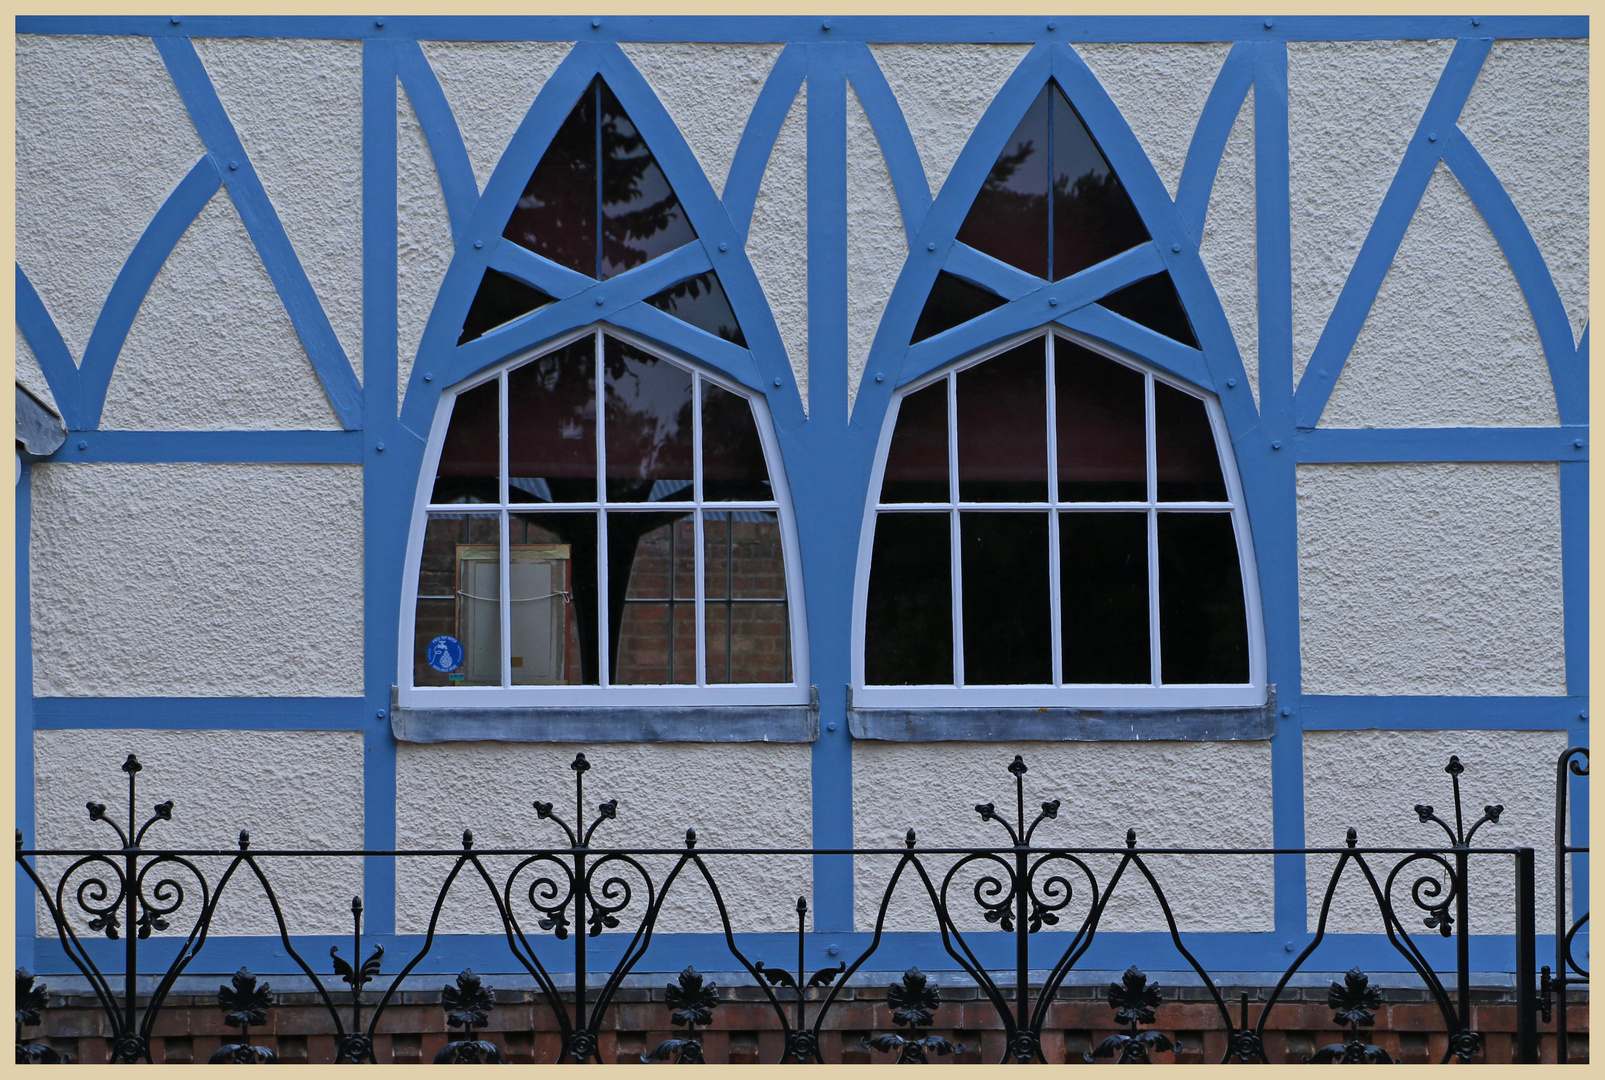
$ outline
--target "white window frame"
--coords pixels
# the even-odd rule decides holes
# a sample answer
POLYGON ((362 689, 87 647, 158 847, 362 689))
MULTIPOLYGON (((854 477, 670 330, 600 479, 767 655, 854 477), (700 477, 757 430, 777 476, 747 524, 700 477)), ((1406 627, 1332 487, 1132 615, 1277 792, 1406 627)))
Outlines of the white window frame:
MULTIPOLYGON (((860 537, 854 592, 851 671, 854 707, 934 708, 975 707, 1151 708, 1166 709, 1260 706, 1267 701, 1264 627, 1253 545, 1245 500, 1222 409, 1215 396, 1121 350, 1062 327, 1038 327, 984 351, 960 358, 898 389, 888 409, 877 447, 860 537), (955 684, 868 685, 865 678, 865 645, 868 589, 876 520, 881 512, 948 511, 953 552, 958 552, 958 510, 1008 510, 1048 512, 1050 521, 1049 543, 1051 643, 1054 684, 964 685, 962 653, 962 583, 956 556, 951 553, 955 684), (1160 655, 1157 579, 1158 571, 1156 515, 1161 507, 1167 512, 1192 510, 1221 512, 1224 503, 1156 502, 1154 386, 1158 381, 1204 401, 1226 485, 1242 577, 1248 638, 1249 682, 1238 684, 1159 684, 1160 655), (891 440, 904 398, 1028 342, 1046 337, 1048 501, 1040 503, 879 503, 879 499, 891 440), (1148 512, 1150 684, 1065 684, 1059 679, 1062 659, 1059 566, 1059 510, 1148 512), (1140 502, 1100 503, 1063 503, 1058 499, 1053 341, 1066 340, 1145 375, 1145 429, 1147 452, 1148 499, 1140 502)), ((956 380, 948 382, 949 470, 950 501, 957 496, 957 460, 953 452, 956 423, 956 380)))
POLYGON ((562 706, 807 705, 810 701, 807 625, 795 519, 772 419, 763 396, 681 355, 671 353, 613 325, 597 323, 552 339, 443 390, 419 473, 404 568, 398 639, 397 704, 409 709, 463 709, 562 706), (598 499, 586 503, 538 504, 539 509, 560 512, 602 512, 598 530, 600 670, 601 686, 510 686, 508 514, 529 511, 532 504, 508 502, 506 389, 500 394, 499 503, 433 505, 429 501, 455 400, 464 392, 506 377, 509 371, 590 335, 596 341, 598 499), (665 505, 691 513, 695 529, 696 626, 698 684, 608 684, 608 645, 606 512, 645 509, 648 504, 605 501, 606 424, 603 385, 603 333, 694 374, 693 395, 699 378, 750 402, 769 474, 773 500, 703 502, 702 492, 701 424, 693 425, 694 498, 665 505), (416 599, 425 525, 431 508, 437 513, 500 514, 503 685, 499 687, 418 687, 413 685, 416 599), (704 565, 702 512, 753 510, 777 513, 782 543, 792 661, 792 681, 781 683, 710 684, 706 680, 704 565))

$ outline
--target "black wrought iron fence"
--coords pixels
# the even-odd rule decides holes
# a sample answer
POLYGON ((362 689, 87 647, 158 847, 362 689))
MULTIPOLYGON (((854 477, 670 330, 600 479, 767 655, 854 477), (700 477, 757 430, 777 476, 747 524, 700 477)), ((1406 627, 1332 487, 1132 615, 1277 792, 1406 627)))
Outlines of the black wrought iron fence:
MULTIPOLYGON (((1568 856, 1588 850, 1565 844, 1569 775, 1587 775, 1587 750, 1573 747, 1556 765, 1556 967, 1537 972, 1534 849, 1472 846, 1484 827, 1499 823, 1503 807, 1491 804, 1466 828, 1458 757, 1447 764, 1454 800, 1453 825, 1427 803, 1414 807, 1420 822, 1441 826, 1445 846, 1363 847, 1352 828, 1342 848, 1144 848, 1133 829, 1119 848, 1067 847, 1051 842, 1062 801, 1028 802, 1025 763, 1018 755, 1007 767, 1014 780, 1014 805, 976 804, 978 818, 1007 844, 924 848, 911 828, 899 849, 701 848, 692 828, 674 848, 594 847, 598 831, 621 812, 615 799, 587 807, 585 754, 573 759, 574 815, 536 799, 531 808, 567 841, 545 848, 479 849, 466 829, 458 851, 256 851, 243 830, 234 850, 170 850, 147 847, 146 835, 173 815, 173 801, 157 803, 141 823, 137 757, 127 758, 127 817, 94 800, 87 803, 88 817, 116 834, 117 846, 100 849, 28 849, 17 834, 17 866, 33 883, 64 954, 87 982, 112 1031, 111 1061, 149 1061, 156 1018, 179 979, 205 948, 218 917, 251 880, 265 897, 281 945, 325 1009, 340 1062, 375 1062, 375 1032, 420 964, 439 947, 439 924, 449 896, 467 894, 493 909, 510 959, 531 978, 559 1030, 563 1061, 601 1061, 599 1035, 623 985, 647 955, 669 898, 693 881, 708 889, 730 959, 756 984, 784 1036, 781 1061, 823 1062, 821 1031, 848 982, 882 951, 895 893, 911 894, 934 921, 942 953, 974 984, 1004 1030, 1003 1061, 1046 1062, 1042 1034, 1053 1002, 1108 918, 1112 898, 1136 892, 1156 906, 1177 956, 1197 975, 1226 1035, 1223 1061, 1266 1062, 1265 1029, 1292 981, 1325 941, 1340 881, 1358 877, 1372 901, 1387 940, 1420 979, 1449 1036, 1442 1060, 1470 1060, 1483 1051, 1471 1010, 1470 886, 1510 874, 1515 893, 1516 1061, 1537 1061, 1537 1018, 1556 1012, 1559 1060, 1567 1061, 1567 989, 1588 981, 1573 949, 1587 913, 1567 924, 1568 856), (1194 955, 1155 865, 1174 855, 1213 857, 1335 855, 1312 935, 1252 1016, 1246 994, 1234 1015, 1219 981, 1194 955), (818 855, 878 856, 890 862, 869 943, 855 955, 810 973, 806 962, 807 899, 797 899, 796 969, 743 948, 715 868, 761 879, 767 859, 818 855), (330 857, 426 857, 445 864, 422 942, 402 962, 365 943, 361 897, 351 899, 350 957, 336 944, 324 966, 302 955, 293 899, 288 912, 269 869, 292 859, 330 857), (568 992, 531 942, 541 934, 566 943, 575 990, 568 992), (1012 973, 985 964, 978 934, 1009 934, 1013 947, 1012 973), (592 940, 610 932, 628 936, 611 967, 592 978, 592 940), (1446 973, 1435 968, 1417 934, 1454 939, 1454 963, 1446 973), (96 937, 121 942, 120 965, 101 965, 88 942, 96 937), (142 945, 155 934, 178 941, 170 960, 153 963, 142 945), (71 861, 48 882, 36 866, 38 857, 71 861)), ((910 1064, 964 1049, 929 1030, 940 992, 916 967, 885 991, 895 1028, 862 1043, 910 1064)), ((1161 997, 1147 975, 1133 965, 1107 995, 1121 1031, 1084 1056, 1139 1063, 1173 1047, 1166 1033, 1151 1029, 1161 997)), ((1311 1062, 1389 1060, 1388 1052, 1364 1039, 1382 998, 1357 967, 1331 988, 1326 1002, 1349 1036, 1306 1057, 1311 1062)), ((702 1061, 700 1036, 719 1004, 719 991, 688 967, 667 992, 672 1025, 684 1031, 645 1054, 644 1060, 702 1061)), ((442 996, 448 1023, 462 1034, 436 1056, 443 1062, 497 1062, 497 1044, 473 1037, 494 1005, 494 992, 466 969, 442 996)), ((241 1034, 211 1060, 245 1063, 273 1060, 273 1050, 249 1042, 273 1002, 270 989, 243 967, 218 996, 228 1024, 241 1034)), ((22 1045, 21 1025, 37 1022, 44 996, 18 971, 18 1061, 59 1060, 47 1045, 22 1045)))

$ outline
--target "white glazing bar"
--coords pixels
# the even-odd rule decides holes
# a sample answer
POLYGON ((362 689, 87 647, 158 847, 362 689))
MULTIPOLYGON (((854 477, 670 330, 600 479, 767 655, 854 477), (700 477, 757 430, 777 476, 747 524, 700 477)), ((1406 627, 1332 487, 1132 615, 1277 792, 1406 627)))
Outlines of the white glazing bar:
MULTIPOLYGON (((694 575, 695 682, 698 687, 707 686, 706 667, 706 593, 704 577, 705 573, 705 526, 702 508, 703 499, 701 381, 700 375, 693 370, 692 388, 693 448, 693 500, 697 508, 693 513, 694 575)), ((671 618, 669 632, 672 638, 676 631, 671 618)), ((726 519, 727 534, 733 523, 726 519)), ((671 671, 667 676, 672 682, 676 675, 671 671)))
POLYGON ((953 575, 952 588, 953 671, 954 686, 964 686, 963 639, 961 535, 958 508, 959 486, 958 471, 956 374, 950 373, 946 377, 948 404, 947 414, 950 497, 948 508, 950 523, 950 563, 953 575))
MULTIPOLYGON (((607 533, 607 513, 599 509, 597 513, 597 614, 598 650, 597 671, 599 684, 604 687, 610 685, 608 592, 607 533)), ((594 390, 597 468, 597 500, 599 506, 606 503, 605 400, 603 378, 605 363, 603 334, 599 328, 594 334, 593 382, 594 390)))
POLYGON ((510 516, 506 508, 508 497, 508 372, 504 370, 498 373, 498 431, 499 555, 499 590, 500 660, 501 686, 511 688, 511 650, 510 516))
POLYGON ((1063 686, 1060 561, 1060 526, 1058 510, 1058 476, 1056 408, 1055 334, 1046 335, 1046 412, 1049 502, 1049 562, 1051 679, 1054 686, 1063 686))
POLYGON ((1151 372, 1145 374, 1145 431, 1148 508, 1146 515, 1147 522, 1148 600, 1150 628, 1151 682, 1156 687, 1161 683, 1161 659, 1158 584, 1157 501, 1157 470, 1155 381, 1151 372))

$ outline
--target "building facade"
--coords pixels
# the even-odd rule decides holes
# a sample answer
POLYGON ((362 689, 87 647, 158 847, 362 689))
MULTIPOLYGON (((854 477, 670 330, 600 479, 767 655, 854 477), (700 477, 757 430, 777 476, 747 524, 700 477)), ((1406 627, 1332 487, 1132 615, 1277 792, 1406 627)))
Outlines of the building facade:
MULTIPOLYGON (((1032 792, 1062 800, 1059 844, 1262 848, 1436 843, 1412 804, 1449 799, 1443 763, 1458 754, 1468 799, 1503 805, 1483 842, 1537 847, 1539 911, 1553 902, 1554 761, 1587 740, 1588 26, 1585 18, 289 18, 28 16, 17 21, 17 379, 66 421, 60 450, 26 458, 17 486, 17 824, 32 847, 102 842, 78 806, 118 793, 125 756, 139 755, 141 792, 177 801, 164 843, 357 851, 553 843, 530 801, 567 800, 575 751, 591 760, 590 790, 619 801, 608 844, 674 848, 689 825, 707 847, 843 848, 986 843, 970 805, 1015 798, 1006 763, 1022 754, 1032 792)), ((1212 971, 1275 972, 1312 940, 1332 859, 1262 854, 1166 880, 1168 900, 1212 971)), ((825 961, 875 928, 885 859, 790 855, 726 885, 739 934, 786 934, 809 898, 808 947, 825 961)), ((328 857, 281 867, 301 935, 347 934, 356 893, 372 936, 414 942, 429 926, 439 868, 420 859, 328 857)), ((1345 951, 1319 970, 1407 971, 1357 881, 1348 880, 1327 926, 1345 951)), ((666 909, 649 969, 718 968, 718 915, 702 895, 666 909)), ((1107 940, 1163 970, 1170 936, 1157 908, 1110 911, 1107 940)), ((63 975, 69 966, 26 881, 19 888, 18 962, 63 975)), ((496 912, 452 899, 440 929, 466 936, 476 969, 498 972, 496 912)), ((1474 931, 1508 951, 1514 896, 1507 878, 1472 898, 1474 931)), ((239 950, 278 938, 266 904, 242 899, 212 929, 239 950)), ((935 921, 910 907, 905 955, 940 968, 935 921)), ((1586 844, 1586 798, 1577 799, 1570 842, 1586 844)))

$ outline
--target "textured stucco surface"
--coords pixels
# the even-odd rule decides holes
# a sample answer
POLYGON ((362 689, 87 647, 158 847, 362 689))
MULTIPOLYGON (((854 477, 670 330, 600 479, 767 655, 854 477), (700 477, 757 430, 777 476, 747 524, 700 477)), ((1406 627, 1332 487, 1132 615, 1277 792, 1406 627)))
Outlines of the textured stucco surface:
POLYGON ((677 43, 657 44, 625 43, 620 46, 650 84, 690 146, 715 191, 721 194, 748 116, 782 47, 778 44, 677 43))
MULTIPOLYGON (((569 846, 561 826, 538 819, 532 801, 552 802, 555 814, 572 826, 575 819, 574 775, 569 766, 579 751, 593 766, 584 776, 586 822, 595 820, 599 803, 616 798, 618 818, 599 825, 591 846, 683 849, 687 827, 696 829, 698 847, 806 847, 811 844, 809 747, 803 745, 617 744, 593 746, 475 742, 399 745, 397 765, 397 845, 460 850, 463 828, 473 830, 475 849, 569 846)), ((796 897, 812 895, 811 865, 807 857, 770 857, 762 860, 763 874, 750 872, 751 861, 710 855, 708 861, 737 931, 794 931, 796 897)), ((450 861, 415 858, 398 864, 398 933, 424 931, 450 861)), ((500 932, 501 926, 482 879, 468 867, 450 892, 438 928, 445 933, 500 932)), ((700 876, 682 877, 673 888, 657 923, 659 932, 720 932, 717 908, 700 876)), ((632 905, 619 914, 619 934, 631 934, 647 904, 646 890, 638 874, 625 872, 633 892, 632 905)), ((526 869, 513 890, 516 916, 530 934, 538 917, 527 901, 533 875, 526 869)), ((674 863, 674 855, 642 857, 658 883, 674 863)), ((517 859, 487 856, 484 861, 500 885, 517 859)))
MULTIPOLYGON (((1564 731, 1384 731, 1306 732, 1304 742, 1306 846, 1342 847, 1348 827, 1356 828, 1360 847, 1445 846, 1449 840, 1440 825, 1420 821, 1413 808, 1418 802, 1432 806, 1440 818, 1455 824, 1452 779, 1442 771, 1453 753, 1466 769, 1460 777, 1465 826, 1469 829, 1489 803, 1505 807, 1499 822, 1481 826, 1472 847, 1534 847, 1540 931, 1553 914, 1554 763, 1567 745, 1564 731)), ((1473 934, 1510 934, 1514 925, 1513 859, 1491 855, 1470 860, 1470 926, 1473 934)), ((1374 895, 1357 866, 1349 865, 1340 879, 1327 929, 1336 933, 1380 933, 1383 928, 1374 895)), ((1399 872, 1391 897, 1397 915, 1411 934, 1437 936, 1421 924, 1426 915, 1410 900, 1411 883, 1434 867, 1418 860, 1399 872)), ((1312 932, 1338 857, 1321 854, 1307 859, 1307 920, 1312 932)), ((1366 858, 1381 887, 1400 856, 1373 855, 1366 858)))
POLYGON ((1292 312, 1295 379, 1304 370, 1452 49, 1450 41, 1383 41, 1375 42, 1288 42, 1289 148, 1291 218, 1292 312))
POLYGON ((454 250, 449 216, 428 144, 411 102, 398 84, 397 177, 397 254, 398 408, 404 399, 419 345, 454 250))
POLYGON ((1515 278, 1491 231, 1454 175, 1440 161, 1320 419, 1324 427, 1445 426, 1548 426, 1560 423, 1549 373, 1535 324, 1515 278))
MULTIPOLYGON (((131 752, 139 758, 136 828, 150 818, 152 806, 169 799, 174 801, 172 821, 153 824, 142 845, 148 850, 177 849, 236 850, 240 829, 249 830, 252 849, 351 850, 363 847, 362 733, 358 732, 136 730, 49 730, 34 732, 36 847, 117 849, 121 845, 109 825, 88 820, 84 802, 91 799, 106 803, 108 815, 126 827, 128 785, 120 767, 131 752)), ((350 897, 362 893, 361 860, 355 858, 262 856, 258 861, 280 901, 291 933, 350 934, 350 897)), ((258 880, 243 865, 224 889, 212 927, 212 934, 278 935, 277 925, 258 880)), ((185 904, 167 917, 171 929, 155 936, 186 935, 200 911, 201 893, 193 875, 177 871, 170 875, 185 890, 185 904)), ((212 887, 228 866, 229 857, 195 859, 212 887)), ((68 859, 39 859, 41 876, 50 884, 67 868, 68 859)), ((40 936, 54 936, 41 904, 37 922, 40 936)), ((79 871, 66 894, 70 912, 78 912, 70 896, 86 875, 79 871)), ((89 915, 74 918, 74 929, 83 936, 89 915)), ((156 882, 155 871, 147 880, 147 896, 156 882)))
POLYGON ((746 251, 771 308, 795 378, 804 409, 808 409, 807 185, 806 82, 801 88, 779 132, 756 197, 746 251))
POLYGON ((439 81, 459 127, 479 187, 481 191, 542 86, 571 49, 569 42, 425 42, 420 44, 439 81))
POLYGON ((1209 93, 1231 45, 1222 43, 1087 43, 1076 49, 1102 84, 1131 127, 1170 194, 1174 198, 1193 133, 1209 93))
MULTIPOLYGON (((1063 800, 1056 820, 1043 822, 1035 837, 1036 846, 1123 848, 1127 828, 1135 828, 1142 846, 1272 846, 1271 769, 1269 743, 945 743, 918 745, 867 741, 853 745, 854 845, 903 848, 906 830, 915 828, 919 847, 1011 844, 997 822, 982 822, 973 806, 990 801, 1014 823, 1015 778, 1005 770, 1017 753, 1026 759, 1025 800, 1028 825, 1047 799, 1063 800)), ((1268 930, 1274 924, 1270 858, 1155 856, 1145 860, 1164 889, 1183 932, 1268 930), (1222 894, 1234 897, 1231 905, 1220 904, 1222 894)), ((1121 877, 1101 928, 1115 931, 1164 930, 1165 921, 1151 890, 1134 867, 1121 877)), ((855 925, 859 931, 871 930, 895 856, 859 857, 855 883, 855 925)), ((886 923, 891 930, 935 930, 936 925, 923 887, 911 867, 899 882, 886 923)), ((952 890, 954 919, 962 931, 998 932, 983 919, 962 870, 952 890)), ((1054 931, 1073 931, 1086 914, 1089 893, 1084 875, 1076 873, 1071 904, 1054 931)), ((1103 888, 1118 857, 1086 856, 1103 888)), ((937 885, 953 860, 933 855, 926 865, 937 885)))
POLYGON ((353 696, 362 694, 362 480, 360 467, 323 465, 157 464, 100 463, 35 466, 30 543, 35 692, 41 696, 353 696))
POLYGON ((1198 249, 1229 323, 1243 362, 1251 394, 1258 400, 1257 225, 1253 93, 1248 94, 1226 142, 1207 207, 1204 232, 1198 249))
POLYGON ((904 226, 895 190, 874 130, 854 90, 849 86, 847 105, 847 191, 848 407, 850 414, 874 337, 894 285, 908 254, 904 226))
POLYGON ((1029 50, 1025 45, 956 44, 883 44, 870 46, 900 104, 925 171, 932 194, 938 193, 970 134, 1000 88, 1029 50))
POLYGON ((194 44, 337 337, 360 380, 362 370, 361 42, 327 40, 201 39, 194 44))
POLYGON ((19 328, 16 331, 15 377, 17 383, 22 385, 42 401, 59 413, 52 393, 36 358, 19 328))
POLYGON ((1496 41, 1461 114, 1459 124, 1501 181, 1533 235, 1553 277, 1577 339, 1588 319, 1589 253, 1589 127, 1589 42, 1585 40, 1496 41))
POLYGON ((16 260, 40 293, 74 359, 80 361, 97 316, 119 270, 153 215, 205 150, 154 46, 146 38, 20 35, 16 40, 16 260))
POLYGON ((156 430, 337 429, 341 426, 301 342, 234 205, 224 190, 219 190, 193 222, 158 273, 133 322, 109 384, 102 419, 103 428, 156 430))
POLYGON ((1549 463, 1300 465, 1297 479, 1301 652, 1305 693, 1432 695, 1559 695, 1565 693, 1559 488, 1557 466, 1549 463))

